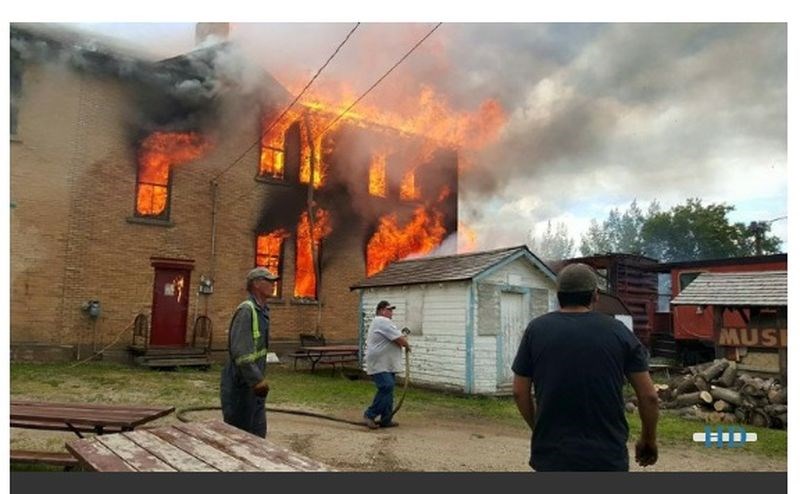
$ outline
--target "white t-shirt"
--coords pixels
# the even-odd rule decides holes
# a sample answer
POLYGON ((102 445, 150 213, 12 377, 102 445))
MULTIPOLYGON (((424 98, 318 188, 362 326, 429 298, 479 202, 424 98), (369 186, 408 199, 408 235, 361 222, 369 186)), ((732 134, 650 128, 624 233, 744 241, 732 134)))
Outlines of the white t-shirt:
POLYGON ((375 316, 370 326, 367 338, 366 351, 366 371, 368 375, 384 372, 398 373, 402 371, 402 348, 392 342, 403 335, 390 318, 382 316, 375 316))

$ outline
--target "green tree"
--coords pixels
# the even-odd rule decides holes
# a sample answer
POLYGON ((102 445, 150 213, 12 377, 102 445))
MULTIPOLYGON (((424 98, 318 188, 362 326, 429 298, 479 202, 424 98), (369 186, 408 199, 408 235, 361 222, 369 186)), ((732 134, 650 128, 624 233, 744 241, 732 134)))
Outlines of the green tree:
POLYGON ((570 258, 573 256, 575 248, 575 241, 570 237, 567 225, 562 222, 557 222, 554 227, 549 220, 545 232, 540 237, 536 235, 535 229, 531 232, 529 244, 531 251, 539 257, 545 260, 561 260, 570 258))
POLYGON ((781 244, 780 239, 773 235, 768 235, 769 224, 765 222, 755 222, 749 227, 741 223, 731 224, 726 216, 735 208, 725 203, 704 205, 700 199, 694 198, 663 212, 657 212, 648 217, 641 228, 644 254, 665 262, 735 257, 778 252, 781 244))
POLYGON ((657 202, 653 201, 649 206, 647 214, 643 212, 634 199, 628 209, 622 213, 615 208, 610 211, 608 217, 601 225, 593 219, 588 230, 581 238, 580 250, 582 255, 586 256, 611 252, 638 254, 642 254, 644 250, 644 245, 642 237, 642 228, 648 218, 657 213, 660 209, 657 202))

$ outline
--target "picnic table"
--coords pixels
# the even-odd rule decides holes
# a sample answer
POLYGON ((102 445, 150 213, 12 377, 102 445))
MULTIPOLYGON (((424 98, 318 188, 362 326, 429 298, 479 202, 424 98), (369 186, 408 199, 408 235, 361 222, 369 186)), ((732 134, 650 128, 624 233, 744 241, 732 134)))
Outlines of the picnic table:
MULTIPOLYGON (((17 401, 12 400, 10 404, 10 427, 45 430, 68 431, 74 432, 78 437, 83 437, 83 433, 93 433, 99 435, 124 431, 131 431, 141 425, 174 412, 174 407, 142 407, 96 404, 17 401)), ((71 454, 64 452, 21 450, 11 450, 10 455, 11 462, 26 463, 42 463, 72 468, 78 463, 71 454)))
POLYGON ((14 401, 10 402, 10 427, 50 430, 72 431, 81 438, 85 432, 102 434, 133 430, 139 426, 174 412, 174 406, 148 407, 96 404, 14 401))
POLYGON ((262 438, 243 431, 218 420, 186 423, 67 441, 66 447, 85 469, 103 472, 162 472, 169 471, 188 472, 211 471, 330 471, 330 467, 262 438))
POLYGON ((336 364, 341 364, 358 361, 359 346, 355 345, 326 345, 324 346, 306 346, 302 347, 292 355, 295 359, 295 366, 298 358, 301 358, 309 361, 311 365, 311 371, 313 372, 317 364, 327 364, 332 366, 332 371, 335 371, 336 364))

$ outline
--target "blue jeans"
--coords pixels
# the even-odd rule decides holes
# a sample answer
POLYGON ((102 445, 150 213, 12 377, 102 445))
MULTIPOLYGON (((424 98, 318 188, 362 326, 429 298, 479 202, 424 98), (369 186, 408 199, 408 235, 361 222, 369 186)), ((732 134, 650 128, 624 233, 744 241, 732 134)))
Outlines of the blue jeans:
POLYGON ((371 375, 376 386, 377 390, 372 403, 364 412, 364 416, 373 420, 380 415, 380 423, 383 425, 390 424, 393 406, 393 394, 395 383, 395 377, 394 373, 386 372, 382 372, 371 375))

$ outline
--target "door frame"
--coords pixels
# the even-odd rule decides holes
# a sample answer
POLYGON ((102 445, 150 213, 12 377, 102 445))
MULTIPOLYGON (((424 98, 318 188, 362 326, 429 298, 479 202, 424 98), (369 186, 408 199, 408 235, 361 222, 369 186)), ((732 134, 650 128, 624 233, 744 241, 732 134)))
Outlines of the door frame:
POLYGON ((151 257, 151 266, 153 269, 153 277, 152 296, 150 326, 148 346, 163 346, 161 345, 153 345, 152 343, 155 332, 153 327, 155 319, 156 301, 158 288, 155 284, 157 271, 164 269, 181 270, 188 273, 186 284, 187 295, 185 320, 183 324, 184 343, 180 346, 185 346, 186 335, 189 321, 189 311, 191 287, 191 273, 194 268, 194 260, 190 260, 171 258, 151 257))
POLYGON ((501 387, 513 384, 513 372, 510 373, 506 380, 506 371, 510 371, 515 355, 506 354, 505 350, 506 346, 506 335, 503 328, 502 307, 502 294, 509 294, 521 295, 521 316, 520 341, 530 319, 531 289, 520 287, 505 287, 500 290, 499 310, 498 315, 500 320, 498 322, 499 330, 497 334, 496 361, 497 369, 496 386, 501 387))

